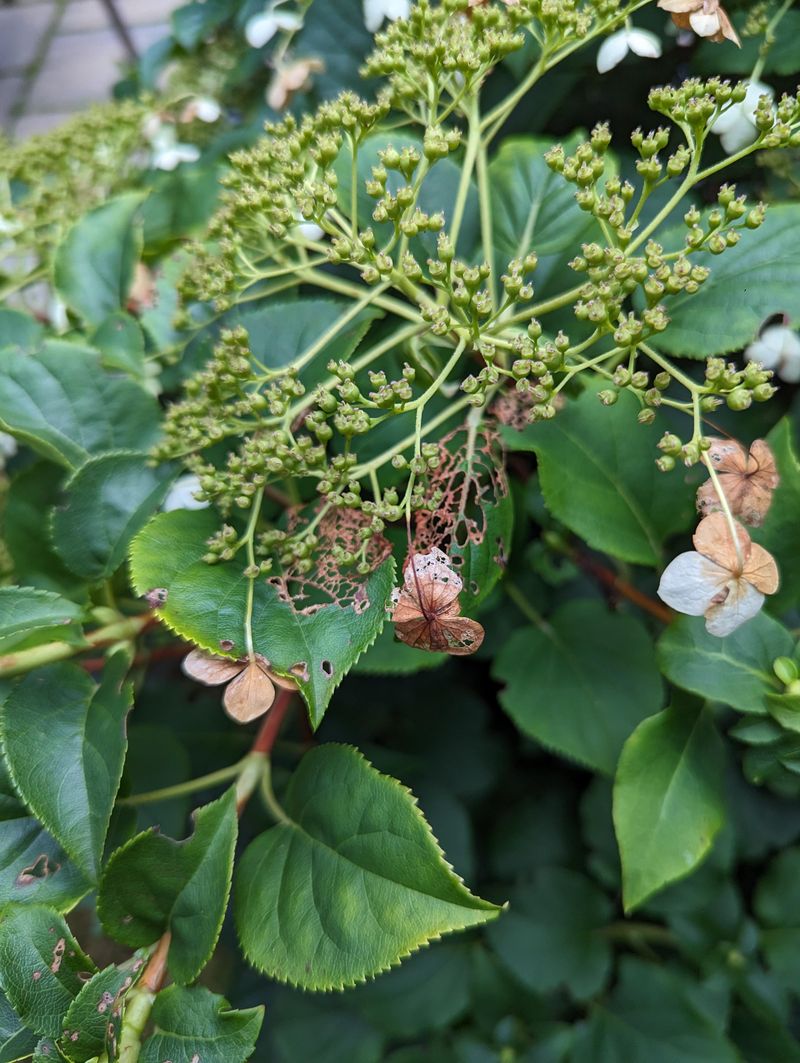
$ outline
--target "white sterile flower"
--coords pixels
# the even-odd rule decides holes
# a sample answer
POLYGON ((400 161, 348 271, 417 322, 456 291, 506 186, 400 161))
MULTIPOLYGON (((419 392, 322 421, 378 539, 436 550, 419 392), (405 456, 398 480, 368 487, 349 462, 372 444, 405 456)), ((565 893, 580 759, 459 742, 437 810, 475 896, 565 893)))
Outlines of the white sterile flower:
POLYGON ((208 124, 215 123, 221 117, 222 109, 218 101, 211 97, 203 96, 198 96, 190 99, 182 112, 180 120, 186 122, 196 119, 208 124))
POLYGON ((245 25, 245 38, 251 47, 259 49, 269 42, 279 31, 297 31, 303 26, 303 18, 299 12, 288 10, 280 10, 286 0, 276 0, 268 4, 262 13, 251 17, 245 25))
POLYGON ((296 227, 300 235, 304 238, 311 241, 319 241, 324 237, 325 232, 319 225, 312 221, 306 221, 301 212, 297 211, 295 215, 299 223, 296 227))
POLYGON ((765 549, 753 543, 745 528, 734 521, 739 547, 734 543, 726 516, 716 511, 701 521, 692 540, 697 550, 679 554, 663 572, 658 590, 659 597, 668 605, 680 612, 693 616, 705 616, 708 633, 721 637, 726 636, 757 614, 763 604, 765 595, 775 593, 779 583, 777 567, 773 558, 765 549))
POLYGON ((411 6, 411 0, 363 0, 364 23, 369 33, 375 33, 380 29, 385 18, 391 21, 408 18, 411 6))
POLYGON ((195 496, 200 490, 200 481, 198 476, 194 474, 188 474, 178 478, 171 487, 162 506, 163 511, 168 512, 181 509, 196 510, 208 508, 209 504, 207 501, 198 500, 195 496))
POLYGON ((748 84, 745 98, 742 102, 731 106, 720 115, 711 125, 711 131, 720 137, 723 148, 729 154, 733 154, 753 143, 759 133, 754 120, 760 97, 766 94, 772 101, 775 91, 769 86, 757 81, 753 81, 748 84))
POLYGON ((5 460, 14 456, 17 452, 17 442, 14 437, 4 432, 0 432, 0 469, 5 465, 5 460))
POLYGON ((800 338, 797 333, 787 325, 773 325, 763 329, 756 340, 751 343, 744 352, 746 360, 759 363, 766 369, 773 370, 783 380, 788 383, 800 383, 800 338))
POLYGON ((601 45, 598 51, 596 63, 598 72, 602 74, 607 72, 617 66, 629 52, 644 58, 659 58, 662 53, 661 41, 656 35, 648 31, 631 27, 625 27, 607 37, 601 45))
POLYGON ((159 116, 154 115, 149 117, 144 127, 144 133, 151 146, 152 151, 151 164, 154 168, 173 172, 181 162, 196 162, 200 156, 200 151, 195 145, 185 144, 177 141, 175 126, 171 123, 162 121, 159 116))

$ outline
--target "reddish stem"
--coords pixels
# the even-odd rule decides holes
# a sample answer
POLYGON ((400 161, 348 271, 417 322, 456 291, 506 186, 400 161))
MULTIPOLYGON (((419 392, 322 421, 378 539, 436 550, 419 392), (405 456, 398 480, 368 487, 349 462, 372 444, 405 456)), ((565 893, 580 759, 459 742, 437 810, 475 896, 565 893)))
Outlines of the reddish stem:
POLYGON ((157 993, 162 987, 167 975, 167 961, 171 938, 171 931, 166 931, 159 940, 147 964, 140 980, 140 984, 146 989, 153 993, 157 993))
POLYGON ((286 689, 279 689, 274 703, 265 718, 257 734, 251 749, 252 753, 268 754, 272 751, 288 709, 291 704, 294 692, 286 689))
POLYGON ((672 622, 673 614, 669 608, 652 598, 612 571, 593 559, 574 551, 569 555, 577 564, 604 584, 618 594, 632 602, 666 625, 672 622))

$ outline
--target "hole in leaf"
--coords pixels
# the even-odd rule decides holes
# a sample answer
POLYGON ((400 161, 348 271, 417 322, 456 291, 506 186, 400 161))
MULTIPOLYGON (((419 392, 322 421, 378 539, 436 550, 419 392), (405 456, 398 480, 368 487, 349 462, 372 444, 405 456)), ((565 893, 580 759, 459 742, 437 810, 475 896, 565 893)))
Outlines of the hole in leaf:
POLYGON ((333 675, 334 671, 332 663, 328 660, 323 660, 321 663, 321 668, 324 674, 330 679, 333 675))

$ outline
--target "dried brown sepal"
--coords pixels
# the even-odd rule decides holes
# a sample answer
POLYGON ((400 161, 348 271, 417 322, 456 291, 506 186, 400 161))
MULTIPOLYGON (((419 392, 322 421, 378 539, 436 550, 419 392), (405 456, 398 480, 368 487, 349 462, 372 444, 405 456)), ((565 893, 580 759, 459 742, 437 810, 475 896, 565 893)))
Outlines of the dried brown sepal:
POLYGON ((403 587, 393 593, 394 608, 391 616, 398 639, 410 646, 433 652, 442 652, 458 656, 472 654, 481 646, 485 634, 482 626, 474 620, 460 616, 459 595, 462 589, 462 581, 451 565, 448 556, 434 547, 429 553, 413 555, 406 566, 403 587))
MULTIPOLYGON (((756 527, 762 525, 771 504, 773 492, 780 482, 772 452, 765 440, 756 440, 751 446, 749 452, 737 441, 712 438, 706 457, 718 473, 721 487, 733 514, 747 524, 756 527)), ((701 515, 706 516, 720 509, 721 504, 714 484, 710 479, 697 490, 697 508, 701 515)))
POLYGON ((266 713, 275 699, 275 686, 270 672, 260 660, 257 658, 247 662, 238 675, 227 687, 223 699, 223 705, 229 716, 241 723, 246 723, 266 713))
POLYGON ((238 676, 244 666, 244 662, 211 654, 196 648, 189 652, 182 662, 182 669, 187 676, 205 685, 212 686, 221 685, 228 682, 238 676))
POLYGON ((718 0, 658 0, 657 6, 670 14, 675 25, 680 28, 691 30, 699 36, 718 43, 728 39, 741 48, 741 42, 724 8, 718 0))

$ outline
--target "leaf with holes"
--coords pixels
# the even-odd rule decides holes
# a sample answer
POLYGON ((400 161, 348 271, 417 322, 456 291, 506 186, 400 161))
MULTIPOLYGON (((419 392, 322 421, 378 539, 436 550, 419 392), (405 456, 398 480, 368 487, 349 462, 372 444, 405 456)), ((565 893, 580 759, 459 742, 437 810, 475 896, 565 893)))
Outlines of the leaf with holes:
POLYGON ((171 986, 159 993, 151 1014, 154 1031, 142 1046, 139 1063, 162 1063, 167 1059, 188 1063, 193 1059, 200 1063, 245 1063, 252 1059, 256 1041, 263 1021, 264 1009, 259 1007, 242 1010, 231 1009, 226 1000, 203 987, 186 988, 171 986))
POLYGON ((161 504, 177 472, 175 465, 148 467, 146 453, 126 453, 101 454, 82 465, 65 486, 65 503, 55 509, 52 526, 52 537, 56 551, 71 571, 89 581, 98 581, 109 578, 125 560, 131 539, 143 526, 161 504))
POLYGON ((547 507, 555 517, 594 548, 629 562, 658 566, 663 559, 662 544, 668 536, 691 525, 695 512, 694 487, 678 472, 668 475, 659 472, 654 463, 655 447, 664 429, 636 424, 639 402, 625 391, 613 407, 603 407, 596 395, 602 384, 590 386, 551 421, 539 423, 519 432, 504 428, 503 437, 510 450, 535 450, 538 459, 540 484, 547 507), (630 432, 636 431, 636 446, 631 446, 630 432))
POLYGON ((623 744, 640 721, 660 708, 664 694, 656 669, 653 645, 644 627, 634 618, 610 613, 602 603, 592 600, 576 600, 561 607, 542 628, 525 627, 514 631, 495 659, 493 676, 506 684, 499 701, 521 730, 554 751, 607 774, 613 773, 623 744), (616 668, 608 668, 613 659, 616 668))
POLYGON ((68 857, 59 844, 25 808, 13 788, 4 764, 0 760, 0 909, 11 903, 48 905, 60 911, 69 911, 91 888, 91 883, 68 857))
MULTIPOLYGON (((277 673, 295 679, 307 703, 312 726, 318 726, 335 689, 364 650, 374 641, 383 626, 394 580, 394 563, 389 557, 361 582, 353 582, 345 605, 335 601, 303 607, 290 599, 286 587, 260 578, 255 581, 252 620, 254 647, 277 673)), ((213 653, 229 653, 237 658, 245 653, 245 625, 247 586, 241 559, 212 565, 203 562, 207 539, 218 530, 218 518, 211 512, 176 511, 156 516, 132 542, 131 568, 134 585, 141 595, 154 588, 164 588, 168 595, 158 611, 166 623, 184 638, 213 653)))
POLYGON ((120 943, 136 948, 152 944, 168 929, 172 936, 168 959, 170 973, 178 983, 189 983, 199 975, 214 950, 227 907, 237 832, 235 789, 230 789, 222 797, 197 810, 194 831, 190 838, 179 842, 151 830, 139 834, 112 854, 101 880, 97 904, 99 916, 107 933, 120 943))
POLYGON ((727 637, 721 638, 708 633, 703 618, 682 616, 676 619, 660 638, 657 648, 659 665, 664 676, 677 686, 711 700, 726 704, 742 712, 763 715, 767 713, 767 695, 782 692, 782 684, 777 680, 772 665, 778 656, 792 656, 794 649, 794 640, 786 627, 762 612, 727 637))
POLYGON ((28 587, 0 587, 0 655, 55 641, 79 645, 84 642, 80 621, 83 615, 83 608, 55 593, 28 587))
POLYGON ((372 977, 444 933, 486 923, 499 915, 500 908, 471 894, 449 866, 410 792, 395 780, 380 773, 353 747, 329 744, 306 753, 291 781, 285 799, 286 820, 259 836, 248 848, 237 867, 234 910, 239 937, 248 961, 271 977, 313 990, 341 989, 372 977))
POLYGON ((146 195, 137 192, 119 195, 91 211, 74 224, 56 252, 54 264, 54 281, 56 289, 69 307, 91 325, 98 326, 111 314, 123 308, 133 279, 134 267, 139 255, 141 238, 133 221, 146 195))
POLYGON ((10 1002, 25 1025, 38 1034, 56 1038, 61 1032, 63 1019, 73 999, 78 995, 87 977, 96 971, 93 961, 83 954, 61 915, 45 906, 12 906, 5 910, 0 925, 0 980, 10 1002))
POLYGON ((479 428, 469 422, 440 441, 437 467, 429 475, 426 497, 429 505, 415 514, 414 551, 424 554, 437 547, 449 556, 463 583, 462 602, 467 613, 479 605, 493 589, 504 570, 513 532, 513 503, 504 469, 502 451, 497 438, 488 428, 479 428))
POLYGON ((132 687, 124 680, 130 662, 126 654, 119 651, 107 662, 100 687, 77 664, 61 663, 39 668, 27 674, 11 688, 3 704, 0 726, 6 763, 14 785, 36 816, 49 830, 86 875, 97 877, 112 808, 121 777, 126 747, 125 719, 132 703, 132 687))
POLYGON ((725 750, 710 713, 696 702, 677 704, 642 722, 624 745, 614 784, 613 819, 622 862, 624 907, 628 913, 666 885, 691 873, 709 852, 714 839, 725 823, 725 750))
POLYGON ((0 429, 7 431, 45 457, 69 468, 83 464, 92 453, 129 448, 145 448, 155 442, 159 429, 159 410, 155 398, 131 380, 112 375, 102 368, 98 353, 60 341, 48 341, 36 355, 20 355, 12 350, 0 351, 0 429))

